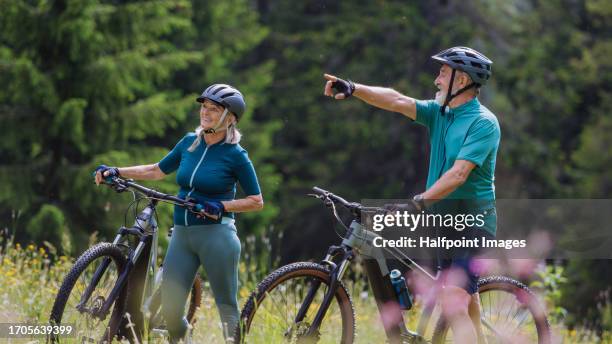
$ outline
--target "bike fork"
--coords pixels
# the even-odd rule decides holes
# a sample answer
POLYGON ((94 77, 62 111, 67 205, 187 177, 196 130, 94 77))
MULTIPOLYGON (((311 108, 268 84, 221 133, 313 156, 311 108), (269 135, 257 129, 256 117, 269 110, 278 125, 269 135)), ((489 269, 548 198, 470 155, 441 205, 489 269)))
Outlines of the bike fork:
POLYGON ((89 284, 81 297, 80 301, 75 308, 81 312, 85 311, 85 305, 89 300, 93 291, 97 286, 102 276, 105 272, 111 262, 111 258, 105 258, 102 262, 97 268, 92 279, 90 284, 89 284))
MULTIPOLYGON (((332 301, 335 296, 340 281, 350 261, 354 256, 351 250, 342 250, 343 257, 341 258, 341 262, 339 266, 332 265, 332 270, 330 274, 330 282, 329 287, 325 294, 322 302, 313 320, 313 321, 305 335, 306 337, 313 336, 318 332, 319 328, 332 301)), ((308 295, 298 314, 301 318, 296 317, 296 322, 302 320, 306 313, 311 302, 320 286, 321 282, 317 280, 316 285, 313 285, 309 291, 308 295)), ((326 261, 330 261, 328 258, 326 261)))
MULTIPOLYGON (((85 305, 89 300, 93 291, 97 286, 102 276, 106 271, 112 259, 107 257, 102 262, 97 268, 90 283, 87 287, 82 296, 79 302, 76 306, 77 310, 81 312, 85 311, 85 305)), ((121 231, 120 233, 118 233, 113 242, 114 245, 118 244, 122 237, 121 231)))
POLYGON ((298 312, 295 318, 294 323, 298 323, 302 321, 304 318, 313 300, 315 295, 319 288, 321 284, 321 282, 315 279, 313 279, 313 283, 309 290, 307 295, 298 312))
MULTIPOLYGON (((118 278, 113 288, 104 303, 100 308, 93 311, 92 314, 103 320, 107 316, 114 301, 118 298, 120 293, 126 285, 133 269, 137 260, 146 244, 145 240, 141 240, 134 251, 130 252, 127 264, 122 274, 118 278)), ((81 301, 77 307, 80 311, 84 311, 84 304, 86 304, 102 275, 110 263, 111 258, 106 258, 97 269, 88 289, 81 299, 81 301)))

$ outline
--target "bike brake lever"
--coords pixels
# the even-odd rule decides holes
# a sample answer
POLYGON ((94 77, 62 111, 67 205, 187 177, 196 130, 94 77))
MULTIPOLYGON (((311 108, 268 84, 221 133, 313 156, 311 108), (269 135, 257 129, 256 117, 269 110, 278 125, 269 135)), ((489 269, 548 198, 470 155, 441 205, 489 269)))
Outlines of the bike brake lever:
POLYGON ((330 198, 325 195, 319 194, 307 194, 307 196, 323 200, 324 205, 328 207, 332 207, 333 206, 333 202, 330 198))
POLYGON ((120 193, 125 191, 129 188, 127 186, 120 184, 115 184, 111 186, 116 192, 120 193))
POLYGON ((307 196, 319 199, 324 199, 324 196, 319 194, 316 194, 311 193, 307 194, 307 196))

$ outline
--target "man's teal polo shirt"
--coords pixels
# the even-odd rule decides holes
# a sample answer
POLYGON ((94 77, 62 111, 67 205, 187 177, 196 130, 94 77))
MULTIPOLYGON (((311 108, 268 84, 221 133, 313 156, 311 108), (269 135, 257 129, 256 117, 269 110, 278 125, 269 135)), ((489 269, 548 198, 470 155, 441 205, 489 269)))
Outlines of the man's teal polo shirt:
MULTIPOLYGON (((497 118, 475 98, 455 108, 448 109, 443 116, 440 112, 440 105, 433 100, 416 100, 416 122, 428 127, 430 138, 430 161, 427 182, 427 190, 446 172, 451 168, 456 160, 467 160, 473 162, 476 166, 469 175, 466 182, 449 195, 446 199, 480 200, 493 201, 495 197, 494 175, 496 160, 500 139, 500 128, 497 118)), ((489 207, 495 202, 483 202, 484 206, 489 207)))

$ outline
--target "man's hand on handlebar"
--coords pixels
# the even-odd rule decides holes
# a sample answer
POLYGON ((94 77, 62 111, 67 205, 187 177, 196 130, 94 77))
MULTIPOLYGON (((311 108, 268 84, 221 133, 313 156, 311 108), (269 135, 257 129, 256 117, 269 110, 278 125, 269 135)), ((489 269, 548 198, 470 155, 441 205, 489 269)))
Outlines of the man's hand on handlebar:
POLYGON ((100 183, 104 183, 105 178, 112 177, 120 177, 120 175, 119 171, 117 167, 111 167, 104 165, 100 165, 94 170, 95 176, 95 181, 96 185, 99 185, 100 183))
POLYGON ((421 207, 419 203, 413 200, 411 200, 407 203, 401 203, 385 204, 384 207, 387 211, 389 213, 401 212, 414 213, 420 212, 420 211, 424 209, 421 207))

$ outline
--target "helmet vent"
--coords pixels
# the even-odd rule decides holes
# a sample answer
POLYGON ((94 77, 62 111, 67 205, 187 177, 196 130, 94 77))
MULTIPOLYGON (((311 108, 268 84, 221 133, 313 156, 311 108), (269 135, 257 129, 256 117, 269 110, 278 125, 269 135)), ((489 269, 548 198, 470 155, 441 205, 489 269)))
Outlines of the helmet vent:
POLYGON ((463 61, 460 59, 454 59, 456 60, 451 60, 454 62, 458 64, 460 64, 465 65, 464 61, 463 61))
POLYGON ((475 67, 479 68, 483 68, 481 64, 476 62, 471 61, 470 64, 475 67))
POLYGON ((232 96, 236 95, 235 94, 234 92, 230 92, 232 93, 227 93, 220 96, 220 98, 224 99, 225 98, 232 96))
POLYGON ((222 86, 214 90, 212 94, 215 95, 220 91, 226 88, 225 86, 222 86))
POLYGON ((465 55, 473 58, 479 58, 474 54, 469 52, 465 52, 465 55))

